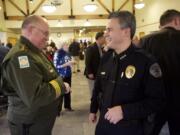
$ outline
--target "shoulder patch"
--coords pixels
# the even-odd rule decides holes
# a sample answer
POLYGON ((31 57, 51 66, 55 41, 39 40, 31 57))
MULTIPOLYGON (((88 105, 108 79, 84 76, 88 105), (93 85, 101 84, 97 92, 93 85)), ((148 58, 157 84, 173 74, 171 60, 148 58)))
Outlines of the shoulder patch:
POLYGON ((149 71, 152 76, 156 78, 158 78, 162 76, 162 72, 160 67, 158 63, 155 63, 150 66, 150 71, 149 71))
POLYGON ((27 56, 19 56, 18 59, 20 68, 23 69, 21 68, 26 68, 30 67, 29 61, 27 56))

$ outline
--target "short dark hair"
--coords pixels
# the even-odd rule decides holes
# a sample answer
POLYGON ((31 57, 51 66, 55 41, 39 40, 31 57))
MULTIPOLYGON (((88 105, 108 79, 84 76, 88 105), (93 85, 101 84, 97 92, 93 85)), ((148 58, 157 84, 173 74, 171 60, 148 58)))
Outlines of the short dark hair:
POLYGON ((95 38, 97 40, 101 37, 105 36, 104 35, 104 32, 97 32, 95 38))
POLYGON ((57 47, 56 46, 55 42, 51 41, 49 45, 50 46, 53 48, 57 47))
POLYGON ((12 43, 9 42, 5 45, 9 48, 12 48, 12 43))
POLYGON ((166 25, 166 24, 171 22, 175 17, 180 17, 180 12, 179 11, 172 9, 168 9, 170 10, 167 10, 161 15, 160 20, 160 25, 162 26, 166 25))
POLYGON ((136 29, 136 21, 135 17, 131 12, 127 11, 114 11, 116 12, 112 12, 109 16, 108 19, 116 18, 118 19, 121 26, 121 28, 130 28, 131 34, 131 39, 132 39, 135 33, 136 29))

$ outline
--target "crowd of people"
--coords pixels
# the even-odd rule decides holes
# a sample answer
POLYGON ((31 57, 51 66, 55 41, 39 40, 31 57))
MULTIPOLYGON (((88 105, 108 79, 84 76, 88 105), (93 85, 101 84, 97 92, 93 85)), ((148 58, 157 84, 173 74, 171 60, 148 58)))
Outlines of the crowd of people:
POLYGON ((128 11, 117 11, 110 14, 108 19, 108 23, 104 32, 98 31, 95 36, 95 42, 93 43, 74 40, 69 44, 65 42, 61 43, 57 48, 56 44, 52 41, 48 44, 47 43, 49 36, 49 28, 47 20, 39 16, 33 15, 29 16, 24 20, 22 25, 21 36, 17 44, 10 49, 12 45, 0 46, 1 74, 1 92, 8 96, 8 109, 7 114, 11 135, 50 135, 57 115, 60 115, 63 102, 65 111, 74 111, 71 102, 71 95, 72 73, 83 72, 79 65, 80 59, 85 59, 85 69, 84 74, 87 79, 91 97, 89 121, 96 124, 95 135, 158 135, 166 121, 169 127, 170 135, 180 135, 180 127, 178 123, 180 120, 180 105, 178 104, 180 99, 180 85, 179 81, 180 57, 180 12, 173 9, 164 12, 160 18, 160 30, 144 37, 139 40, 135 35, 136 31, 136 20, 134 15, 128 11), (100 111, 99 119, 97 123, 97 112, 100 111))

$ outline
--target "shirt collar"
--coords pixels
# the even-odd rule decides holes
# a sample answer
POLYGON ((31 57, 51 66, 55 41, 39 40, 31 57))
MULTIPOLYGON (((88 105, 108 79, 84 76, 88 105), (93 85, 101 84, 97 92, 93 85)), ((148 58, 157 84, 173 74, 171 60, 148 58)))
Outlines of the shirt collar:
POLYGON ((33 51, 38 52, 42 52, 36 47, 34 47, 36 46, 32 44, 34 43, 30 43, 32 42, 25 37, 23 36, 20 37, 20 42, 24 45, 29 48, 33 51))
POLYGON ((135 48, 135 47, 132 43, 127 49, 119 54, 117 54, 114 50, 113 55, 113 57, 116 58, 118 57, 121 61, 122 60, 132 53, 135 48))

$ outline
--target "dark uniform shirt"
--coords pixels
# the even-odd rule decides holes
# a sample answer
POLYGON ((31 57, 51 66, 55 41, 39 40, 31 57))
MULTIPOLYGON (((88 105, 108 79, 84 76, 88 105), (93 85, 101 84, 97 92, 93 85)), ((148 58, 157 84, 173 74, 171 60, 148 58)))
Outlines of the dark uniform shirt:
MULTIPOLYGON (((124 122, 129 123, 132 121, 139 121, 145 118, 156 111, 160 110, 163 104, 163 100, 164 96, 163 87, 161 78, 162 74, 159 66, 154 59, 132 45, 127 49, 127 50, 118 55, 113 51, 108 52, 104 55, 100 64, 99 70, 95 84, 91 101, 90 113, 96 113, 99 107, 100 109, 100 116, 99 123, 103 123, 102 125, 110 124, 108 126, 113 126, 108 121, 104 119, 104 116, 107 111, 107 109, 116 106, 121 105, 123 113, 123 120, 117 123, 118 126, 115 125, 115 130, 118 129, 118 133, 123 133, 128 135, 133 133, 135 130, 130 129, 125 131, 123 129, 124 122)), ((140 135, 140 133, 135 133, 132 135, 140 135)), ((106 127, 105 130, 109 130, 106 127)))
POLYGON ((166 27, 157 32, 154 33, 146 36, 142 38, 140 43, 141 47, 147 51, 147 52, 153 54, 151 55, 155 56, 159 63, 162 70, 163 75, 163 79, 165 87, 166 94, 168 103, 168 107, 173 108, 176 110, 180 111, 180 106, 176 103, 179 103, 180 101, 180 85, 179 81, 180 63, 180 31, 177 30, 171 27, 166 27))
POLYGON ((2 68, 2 72, 3 86, 5 92, 8 96, 9 103, 8 112, 8 118, 10 121, 22 123, 31 123, 35 121, 43 116, 48 118, 51 114, 56 115, 58 112, 58 106, 60 101, 58 97, 59 95, 64 93, 64 86, 62 80, 58 75, 52 63, 44 56, 42 52, 38 49, 28 40, 24 37, 21 37, 19 42, 10 51, 6 56, 3 62, 2 68))

